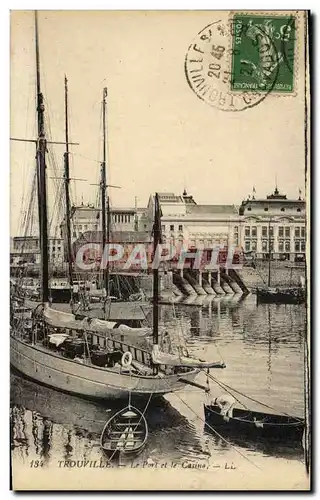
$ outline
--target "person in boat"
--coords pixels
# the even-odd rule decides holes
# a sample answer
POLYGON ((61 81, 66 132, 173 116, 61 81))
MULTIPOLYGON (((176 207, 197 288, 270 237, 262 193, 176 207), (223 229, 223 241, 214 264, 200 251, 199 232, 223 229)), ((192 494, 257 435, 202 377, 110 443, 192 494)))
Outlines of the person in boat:
POLYGON ((214 399, 214 405, 218 406, 220 409, 220 413, 223 417, 224 420, 228 422, 231 417, 232 419, 233 413, 233 408, 235 403, 235 399, 229 394, 223 394, 220 396, 214 399))

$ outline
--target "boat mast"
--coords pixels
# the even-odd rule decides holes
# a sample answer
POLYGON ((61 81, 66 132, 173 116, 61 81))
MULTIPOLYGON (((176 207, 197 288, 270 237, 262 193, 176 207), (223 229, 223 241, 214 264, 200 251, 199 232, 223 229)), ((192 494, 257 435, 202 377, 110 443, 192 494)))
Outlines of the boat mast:
MULTIPOLYGON (((153 272, 153 344, 158 344, 159 336, 159 269, 156 267, 154 267, 153 272)), ((155 257, 158 244, 161 242, 161 225, 160 212, 158 192, 155 195, 155 211, 153 231, 153 253, 155 257)))
MULTIPOLYGON (((106 236, 107 244, 111 243, 110 242, 110 235, 111 221, 110 200, 109 196, 107 196, 106 203, 107 214, 106 221, 106 236)), ((106 264, 106 270, 107 294, 110 295, 110 274, 109 259, 106 264)))
MULTIPOLYGON (((102 222, 102 252, 105 252, 106 244, 109 243, 109 232, 110 228, 109 219, 108 215, 108 222, 107 224, 106 217, 106 201, 107 201, 108 209, 108 214, 109 214, 109 198, 106 200, 107 195, 106 190, 107 190, 106 179, 106 156, 107 158, 106 149, 107 148, 106 141, 106 108, 107 88, 104 88, 103 91, 103 152, 103 161, 101 167, 101 200, 102 222)), ((106 296, 109 297, 109 261, 107 260, 106 264, 103 269, 103 277, 104 287, 106 292, 106 296)))
POLYGON ((65 134, 66 150, 64 154, 64 178, 65 196, 66 210, 65 214, 66 220, 67 251, 67 253, 69 281, 71 289, 71 296, 73 299, 73 272, 72 265, 73 257, 71 241, 70 206, 70 193, 69 189, 70 181, 69 158, 69 134, 68 111, 68 81, 65 75, 65 134))
POLYGON ((268 266, 268 287, 272 286, 271 285, 271 237, 270 233, 271 223, 271 219, 269 219, 268 233, 269 237, 268 246, 269 253, 268 266))
POLYGON ((47 212, 47 197, 46 174, 46 142, 44 124, 44 102, 43 95, 41 92, 39 47, 38 20, 37 13, 35 10, 35 35, 36 57, 36 80, 37 102, 37 114, 38 132, 37 151, 36 155, 37 163, 38 206, 39 216, 40 249, 41 251, 41 267, 42 289, 42 300, 45 304, 49 299, 49 282, 48 259, 48 235, 47 212))

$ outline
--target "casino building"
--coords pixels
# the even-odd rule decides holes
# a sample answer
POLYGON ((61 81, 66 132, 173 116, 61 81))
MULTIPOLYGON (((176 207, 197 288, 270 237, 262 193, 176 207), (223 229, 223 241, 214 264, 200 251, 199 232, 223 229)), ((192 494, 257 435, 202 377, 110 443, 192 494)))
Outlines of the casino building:
MULTIPOLYGON (((163 242, 170 242, 175 245, 185 243, 192 248, 198 248, 211 249, 219 245, 225 246, 239 243, 235 228, 239 226, 240 222, 238 207, 234 205, 207 205, 197 204, 193 197, 184 190, 183 195, 177 195, 173 193, 158 193, 162 216, 161 218, 163 242)), ((149 230, 151 230, 153 222, 153 216, 154 196, 150 196, 147 211, 149 223, 149 230)))
MULTIPOLYGON (((187 241, 190 247, 210 249, 218 245, 227 246, 233 245, 242 249, 245 254, 260 260, 269 260, 269 248, 271 253, 271 260, 287 260, 293 262, 304 261, 306 248, 306 202, 301 197, 301 192, 297 199, 288 199, 286 195, 280 193, 277 186, 273 193, 263 198, 256 198, 254 189, 252 195, 242 202, 240 206, 234 205, 198 205, 191 194, 187 194, 185 190, 182 196, 171 193, 159 193, 159 198, 162 214, 162 226, 163 240, 175 244, 187 241)), ((152 224, 153 202, 153 196, 150 196, 147 211, 150 228, 152 224)))

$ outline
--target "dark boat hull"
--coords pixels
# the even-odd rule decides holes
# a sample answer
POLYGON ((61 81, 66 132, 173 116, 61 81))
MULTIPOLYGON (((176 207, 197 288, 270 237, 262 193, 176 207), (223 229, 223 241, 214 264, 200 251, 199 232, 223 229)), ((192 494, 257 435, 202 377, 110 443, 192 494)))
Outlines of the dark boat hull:
POLYGON ((231 416, 226 418, 220 412, 220 407, 217 405, 204 405, 206 428, 222 429, 231 432, 252 438, 260 438, 275 439, 279 441, 294 440, 302 440, 304 429, 304 424, 303 420, 293 417, 251 411, 243 409, 234 408, 231 416))
POLYGON ((257 298, 258 302, 269 303, 295 304, 301 304, 305 302, 305 293, 301 290, 284 290, 274 291, 266 289, 257 289, 257 298))

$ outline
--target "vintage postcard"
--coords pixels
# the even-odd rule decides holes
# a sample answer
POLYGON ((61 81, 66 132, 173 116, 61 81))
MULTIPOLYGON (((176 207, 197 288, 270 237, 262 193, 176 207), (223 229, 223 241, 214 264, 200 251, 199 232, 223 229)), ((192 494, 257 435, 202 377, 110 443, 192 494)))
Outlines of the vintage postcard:
POLYGON ((308 11, 51 11, 11 11, 11 121, 10 376, 11 469, 13 490, 310 490, 311 444, 310 416, 309 267, 309 164, 310 160, 309 19, 308 11))

